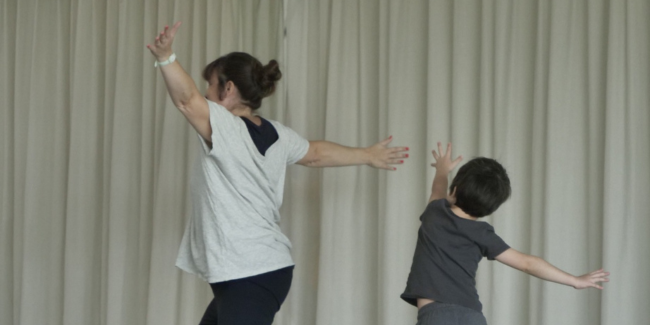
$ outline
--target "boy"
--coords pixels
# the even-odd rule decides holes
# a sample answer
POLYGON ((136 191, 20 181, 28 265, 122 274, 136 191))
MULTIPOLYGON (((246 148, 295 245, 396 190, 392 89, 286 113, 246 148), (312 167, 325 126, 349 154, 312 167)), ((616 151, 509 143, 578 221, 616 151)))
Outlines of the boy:
POLYGON ((541 258, 521 253, 511 248, 496 234, 492 226, 476 219, 492 214, 511 194, 510 181, 504 168, 495 160, 481 157, 473 159, 461 167, 449 188, 451 194, 447 195, 448 173, 460 163, 462 157, 451 160, 451 143, 442 156, 441 144, 438 142, 438 152, 432 151, 436 162, 432 164, 436 169, 429 204, 420 218, 422 222, 407 286, 400 298, 418 307, 418 325, 487 324, 475 286, 475 276, 479 262, 483 256, 545 280, 572 286, 577 289, 592 287, 602 289, 597 282, 607 282, 609 273, 601 269, 578 277, 569 274, 553 266, 541 258))

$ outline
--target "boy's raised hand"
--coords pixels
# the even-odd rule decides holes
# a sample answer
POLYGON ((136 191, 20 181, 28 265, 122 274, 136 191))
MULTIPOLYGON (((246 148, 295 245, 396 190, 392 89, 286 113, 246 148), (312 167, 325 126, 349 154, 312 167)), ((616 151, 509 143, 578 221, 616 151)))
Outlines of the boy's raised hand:
POLYGON ((439 173, 448 174, 452 170, 462 161, 462 156, 458 156, 455 160, 451 161, 452 144, 448 142, 447 148, 444 154, 442 154, 442 147, 440 142, 438 142, 438 152, 435 150, 432 151, 435 162, 430 165, 435 167, 438 174, 439 173))
POLYGON ((583 275, 576 278, 576 282, 572 285, 576 289, 583 289, 591 287, 597 288, 602 290, 604 288, 597 283, 606 282, 610 282, 608 277, 610 273, 605 271, 602 268, 597 270, 583 275))

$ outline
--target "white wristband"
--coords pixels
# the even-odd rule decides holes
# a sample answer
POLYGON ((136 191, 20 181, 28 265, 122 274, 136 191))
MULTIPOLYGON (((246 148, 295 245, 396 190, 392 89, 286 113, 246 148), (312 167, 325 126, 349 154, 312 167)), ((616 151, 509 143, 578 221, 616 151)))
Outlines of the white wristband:
POLYGON ((154 67, 161 67, 172 63, 176 60, 176 56, 175 53, 172 53, 169 58, 165 61, 161 62, 156 61, 154 64, 154 67))

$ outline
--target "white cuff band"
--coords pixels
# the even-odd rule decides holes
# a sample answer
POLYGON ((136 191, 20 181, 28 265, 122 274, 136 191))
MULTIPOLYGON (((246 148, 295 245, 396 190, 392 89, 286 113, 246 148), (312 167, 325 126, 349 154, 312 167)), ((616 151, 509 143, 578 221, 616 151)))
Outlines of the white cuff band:
POLYGON ((154 64, 154 67, 161 67, 172 63, 176 60, 176 56, 174 52, 166 61, 160 62, 156 61, 154 64))

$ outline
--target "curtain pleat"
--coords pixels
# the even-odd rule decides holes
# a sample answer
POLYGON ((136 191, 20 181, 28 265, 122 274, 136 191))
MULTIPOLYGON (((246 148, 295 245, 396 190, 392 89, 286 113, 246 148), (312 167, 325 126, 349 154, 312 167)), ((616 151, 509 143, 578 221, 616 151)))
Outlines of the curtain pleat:
POLYGON ((603 267, 613 274, 604 291, 575 289, 539 280, 493 261, 482 261, 475 280, 489 324, 645 324, 650 317, 650 285, 644 270, 650 269, 650 200, 650 2, 643 0, 514 1, 390 0, 222 0, 62 1, 4 0, 0 2, 0 248, 0 324, 197 324, 212 296, 209 285, 173 266, 189 212, 189 177, 198 145, 195 133, 171 102, 146 46, 165 25, 183 21, 173 46, 179 60, 203 92, 202 67, 221 55, 234 51, 247 51, 265 63, 278 59, 283 76, 274 95, 265 100, 259 114, 284 123, 309 140, 323 139, 363 148, 393 135, 392 145, 410 147, 408 160, 395 171, 376 170, 366 166, 320 169, 291 166, 287 175, 281 227, 292 242, 296 266, 291 291, 274 324, 415 324, 417 311, 399 298, 408 277, 419 225, 434 175, 431 152, 438 142, 454 142, 454 155, 495 157, 507 168, 513 186, 512 197, 492 216, 485 218, 512 248, 541 257, 575 275, 603 267))

